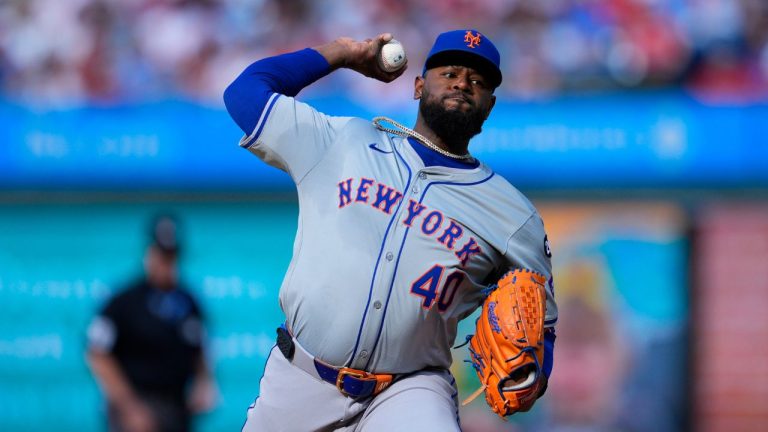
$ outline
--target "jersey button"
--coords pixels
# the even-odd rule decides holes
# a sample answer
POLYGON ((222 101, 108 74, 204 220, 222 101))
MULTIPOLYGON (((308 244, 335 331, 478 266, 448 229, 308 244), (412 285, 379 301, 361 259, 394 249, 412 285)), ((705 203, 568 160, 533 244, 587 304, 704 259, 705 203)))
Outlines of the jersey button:
POLYGON ((417 194, 419 190, 418 186, 414 185, 412 188, 412 192, 415 194, 417 194))
POLYGON ((375 309, 381 309, 381 307, 382 305, 380 301, 375 301, 373 306, 374 306, 375 309))
POLYGON ((423 180, 424 178, 425 180, 427 176, 426 173, 422 172, 419 174, 419 178, 423 180))
POLYGON ((386 255, 386 259, 389 261, 392 261, 394 257, 394 256, 392 252, 388 252, 386 255))
POLYGON ((362 358, 366 358, 368 356, 368 352, 365 350, 364 350, 360 352, 359 357, 362 358))

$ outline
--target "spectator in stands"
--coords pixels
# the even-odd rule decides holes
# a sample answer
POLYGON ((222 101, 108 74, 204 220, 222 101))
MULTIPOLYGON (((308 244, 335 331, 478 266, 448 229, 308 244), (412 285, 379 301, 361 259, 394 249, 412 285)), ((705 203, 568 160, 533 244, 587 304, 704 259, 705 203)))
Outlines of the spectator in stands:
MULTIPOLYGON (((339 34, 364 38, 372 28, 390 27, 409 53, 426 52, 432 36, 445 28, 482 26, 508 54, 502 64, 506 84, 497 90, 499 97, 524 100, 545 98, 565 92, 688 85, 694 95, 714 100, 761 98, 768 93, 768 2, 757 0, 729 1, 689 0, 658 2, 635 0, 552 1, 434 0, 334 0, 320 3, 307 0, 266 0, 258 2, 235 2, 220 0, 13 0, 0 2, 0 89, 6 98, 50 106, 122 104, 177 97, 204 103, 220 103, 219 96, 232 77, 254 58, 317 44, 339 34), (724 51, 723 40, 731 45, 724 51)), ((341 75, 324 81, 314 92, 347 90, 343 96, 365 103, 394 103, 391 89, 341 75)), ((424 59, 410 58, 419 65, 424 59)))

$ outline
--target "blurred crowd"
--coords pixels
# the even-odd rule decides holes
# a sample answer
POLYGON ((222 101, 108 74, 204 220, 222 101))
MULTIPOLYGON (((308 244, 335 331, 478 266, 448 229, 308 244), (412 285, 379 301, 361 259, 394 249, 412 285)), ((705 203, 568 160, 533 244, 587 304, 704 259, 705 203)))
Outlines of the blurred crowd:
MULTIPOLYGON (((421 72, 424 57, 437 34, 448 29, 475 27, 494 39, 502 54, 504 82, 498 92, 503 97, 526 100, 546 98, 558 94, 641 88, 681 86, 708 100, 746 102, 765 99, 768 86, 768 0, 370 0, 0 0, 0 84, 3 99, 50 106, 113 105, 175 98, 219 105, 224 87, 250 62, 264 56, 319 44, 343 35, 362 39, 388 30, 407 47, 411 76, 421 72)), ((404 93, 343 74, 320 81, 318 92, 346 89, 347 96, 364 100, 403 99, 404 93)), ((409 89, 413 80, 401 79, 396 85, 409 89)))

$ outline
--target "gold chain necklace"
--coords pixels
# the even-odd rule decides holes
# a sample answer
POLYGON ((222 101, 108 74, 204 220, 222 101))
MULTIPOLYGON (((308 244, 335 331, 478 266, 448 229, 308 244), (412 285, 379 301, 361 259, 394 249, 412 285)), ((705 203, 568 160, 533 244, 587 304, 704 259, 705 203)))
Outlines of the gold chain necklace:
POLYGON ((412 136, 429 148, 443 155, 454 159, 463 160, 474 159, 469 153, 462 155, 458 155, 447 151, 437 146, 428 139, 419 133, 401 124, 396 121, 384 116, 378 116, 373 119, 372 122, 377 129, 403 137, 412 136), (390 128, 383 125, 382 122, 388 122, 395 126, 396 129, 390 128))

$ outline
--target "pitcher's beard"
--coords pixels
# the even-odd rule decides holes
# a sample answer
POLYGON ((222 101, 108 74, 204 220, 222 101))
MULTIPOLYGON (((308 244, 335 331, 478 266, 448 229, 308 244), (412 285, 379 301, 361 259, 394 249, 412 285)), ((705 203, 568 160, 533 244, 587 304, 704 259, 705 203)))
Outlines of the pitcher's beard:
POLYGON ((435 134, 445 143, 451 147, 465 144, 470 139, 481 132, 486 116, 485 112, 473 106, 468 111, 464 112, 458 109, 447 109, 442 105, 440 101, 433 100, 428 94, 423 94, 419 104, 419 109, 424 121, 435 134))

